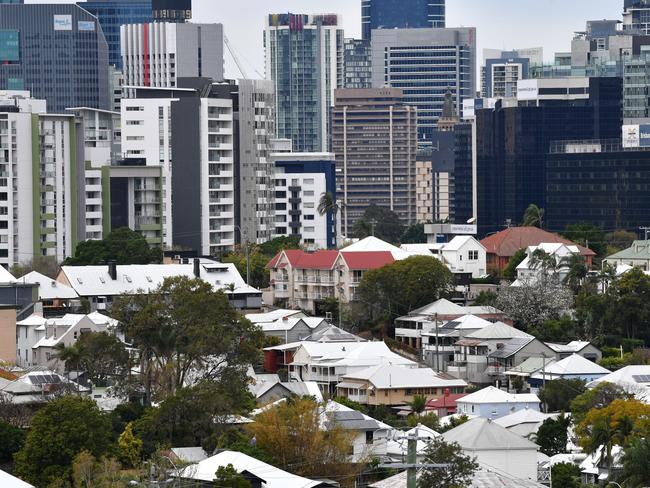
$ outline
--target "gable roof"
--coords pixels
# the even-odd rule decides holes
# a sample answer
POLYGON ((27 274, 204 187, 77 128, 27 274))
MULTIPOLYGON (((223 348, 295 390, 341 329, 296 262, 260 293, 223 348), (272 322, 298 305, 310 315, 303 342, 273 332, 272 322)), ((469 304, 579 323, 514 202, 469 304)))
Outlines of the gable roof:
POLYGON ((632 365, 621 368, 587 384, 587 388, 592 388, 603 382, 613 383, 628 389, 633 389, 641 387, 645 387, 649 389, 648 393, 650 394, 650 365, 632 365))
POLYGON ((292 267, 300 269, 315 269, 328 270, 333 268, 339 252, 336 250, 322 250, 310 252, 298 249, 284 250, 279 253, 267 264, 267 268, 274 268, 278 266, 280 260, 284 257, 288 260, 292 267))
POLYGON ((492 385, 467 395, 462 398, 457 400, 457 403, 482 404, 509 403, 539 403, 539 398, 533 394, 512 394, 496 388, 492 385))
POLYGON ((442 247, 442 252, 451 251, 457 251, 461 249, 464 245, 472 241, 476 241, 481 247, 485 247, 481 243, 471 236, 464 236, 460 235, 456 236, 442 247))
POLYGON ((546 358, 538 357, 530 357, 520 364, 512 368, 505 372, 506 375, 521 376, 528 376, 533 373, 541 369, 546 365, 551 364, 552 360, 546 358))
POLYGON ((34 488, 34 486, 17 478, 2 470, 0 470, 0 485, 4 488, 34 488))
POLYGON ((436 399, 429 400, 426 405, 426 410, 432 410, 440 408, 456 407, 457 401, 467 395, 466 393, 459 393, 453 394, 445 395, 436 399))
POLYGON ((380 389, 397 388, 426 388, 463 387, 468 385, 464 380, 448 377, 443 377, 430 368, 406 368, 388 363, 383 363, 360 371, 347 374, 343 377, 343 381, 351 379, 367 381, 376 388, 380 389))
POLYGON ((38 284, 38 295, 41 300, 66 299, 71 299, 78 298, 78 295, 73 288, 63 283, 58 282, 42 274, 35 271, 33 271, 23 276, 16 281, 20 283, 38 284))
POLYGON ((367 342, 367 340, 359 336, 357 336, 338 327, 331 324, 324 328, 312 334, 304 339, 305 341, 322 342, 367 342))
POLYGON ((2 266, 0 266, 0 283, 13 283, 17 281, 15 277, 7 270, 2 266))
POLYGON ((463 450, 469 450, 473 451, 482 450, 537 450, 539 446, 517 434, 511 432, 489 419, 481 418, 475 418, 464 423, 442 434, 443 438, 448 442, 455 442, 459 444, 463 450))
POLYGON ((192 479, 212 482, 219 467, 231 465, 239 472, 247 471, 265 481, 265 488, 310 488, 320 486, 321 482, 312 480, 291 474, 276 467, 258 460, 252 457, 237 451, 223 451, 198 463, 187 467, 181 471, 180 477, 187 479, 192 479))
POLYGON ((533 336, 512 326, 507 325, 502 322, 497 322, 471 333, 465 335, 465 339, 511 339, 516 337, 523 338, 534 338, 533 336))
MULTIPOLYGON (((481 244, 486 248, 487 253, 503 257, 512 257, 519 249, 523 249, 543 243, 560 243, 570 245, 576 245, 575 243, 556 234, 534 227, 511 227, 491 235, 481 240, 481 244)), ((586 256, 595 256, 595 253, 589 249, 578 245, 581 255, 586 256)))
POLYGON ((494 420, 495 423, 505 428, 509 428, 518 425, 526 423, 541 423, 550 418, 554 418, 558 416, 558 414, 550 414, 527 408, 525 408, 494 420))
POLYGON ((576 353, 582 350, 591 344, 589 341, 580 341, 576 340, 568 343, 568 344, 544 343, 554 351, 559 353, 566 352, 571 352, 576 353))
POLYGON ((360 251, 358 252, 341 252, 340 255, 351 270, 364 270, 377 269, 389 264, 395 263, 395 259, 392 253, 387 251, 360 251))
POLYGON ((484 328, 490 326, 491 322, 471 314, 468 314, 452 320, 444 324, 442 328, 452 328, 456 330, 476 330, 484 328))
POLYGON ((400 248, 373 236, 369 236, 341 249, 344 252, 366 252, 370 251, 374 252, 381 251, 386 251, 391 253, 395 256, 401 256, 407 254, 404 250, 400 248))
POLYGON ((530 343, 536 339, 533 337, 515 337, 510 339, 504 344, 496 350, 490 353, 487 357, 494 358, 508 358, 514 355, 530 343))
POLYGON ((436 313, 439 315, 453 315, 462 316, 467 314, 464 308, 446 299, 442 298, 441 299, 414 310, 408 315, 435 315, 436 313))
MULTIPOLYGON (((592 375, 597 374, 606 375, 612 372, 605 368, 577 354, 572 354, 572 355, 548 365, 544 369, 544 374, 557 376, 570 375, 577 375, 581 374, 588 375, 592 375)), ((542 377, 541 371, 539 371, 532 376, 535 377, 542 377)))
POLYGON ((266 323, 273 322, 284 317, 306 317, 304 311, 298 310, 278 309, 263 313, 246 314, 245 317, 251 322, 255 324, 260 323, 266 323))
POLYGON ((632 259, 645 260, 650 259, 650 242, 642 240, 635 240, 629 248, 622 250, 607 257, 607 259, 632 259))

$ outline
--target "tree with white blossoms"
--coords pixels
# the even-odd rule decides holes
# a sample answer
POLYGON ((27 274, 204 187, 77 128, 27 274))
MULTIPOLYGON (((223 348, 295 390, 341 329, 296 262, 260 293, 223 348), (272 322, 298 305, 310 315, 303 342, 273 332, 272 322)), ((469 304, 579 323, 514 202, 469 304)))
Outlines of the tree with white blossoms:
POLYGON ((550 319, 558 319, 571 310, 573 306, 573 294, 569 288, 553 279, 547 279, 543 277, 541 279, 529 280, 522 280, 519 286, 502 287, 498 294, 495 306, 503 311, 514 320, 515 324, 522 328, 539 327, 546 321, 550 319))

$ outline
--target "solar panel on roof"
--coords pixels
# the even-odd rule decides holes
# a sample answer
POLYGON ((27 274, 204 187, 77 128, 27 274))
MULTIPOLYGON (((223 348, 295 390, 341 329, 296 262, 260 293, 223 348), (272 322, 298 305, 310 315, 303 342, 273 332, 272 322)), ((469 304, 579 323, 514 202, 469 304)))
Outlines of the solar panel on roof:
POLYGON ((650 375, 632 375, 632 378, 638 383, 650 383, 650 375))

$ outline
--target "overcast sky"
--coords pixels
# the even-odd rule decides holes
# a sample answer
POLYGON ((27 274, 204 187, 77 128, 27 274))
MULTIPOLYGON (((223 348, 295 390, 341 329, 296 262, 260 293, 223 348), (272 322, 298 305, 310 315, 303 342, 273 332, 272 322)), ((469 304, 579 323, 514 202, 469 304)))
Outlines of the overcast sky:
MULTIPOLYGON (((546 60, 552 59, 555 51, 570 51, 570 41, 574 31, 584 30, 586 20, 603 19, 620 19, 623 0, 447 0, 447 27, 472 26, 477 27, 478 59, 482 60, 482 49, 486 47, 503 49, 543 46, 546 60)), ((248 77, 256 77, 255 71, 263 74, 263 62, 262 33, 265 14, 273 12, 335 13, 342 14, 346 37, 360 37, 360 0, 193 0, 193 22, 220 22, 224 24, 226 34, 248 72, 248 77)), ((234 78, 241 77, 230 57, 226 53, 226 75, 234 78)), ((27 3, 72 3, 67 0, 27 0, 27 3)))

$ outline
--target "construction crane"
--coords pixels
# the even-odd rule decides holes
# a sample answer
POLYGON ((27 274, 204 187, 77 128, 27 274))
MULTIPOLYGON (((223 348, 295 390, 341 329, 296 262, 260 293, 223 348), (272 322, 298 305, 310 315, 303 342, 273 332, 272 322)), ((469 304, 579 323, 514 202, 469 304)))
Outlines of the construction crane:
MULTIPOLYGON (((227 36, 224 33, 224 42, 227 49, 234 61, 237 67, 243 78, 247 79, 248 77, 244 67, 234 49, 227 36)), ((254 70, 257 75, 261 78, 265 78, 256 70, 254 70)))

